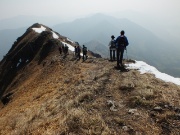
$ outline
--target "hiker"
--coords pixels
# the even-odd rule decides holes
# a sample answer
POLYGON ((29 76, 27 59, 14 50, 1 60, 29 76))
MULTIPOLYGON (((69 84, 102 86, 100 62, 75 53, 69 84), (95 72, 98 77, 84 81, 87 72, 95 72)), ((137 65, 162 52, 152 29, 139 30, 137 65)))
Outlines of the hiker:
POLYGON ((123 67, 123 62, 122 64, 124 50, 126 50, 126 46, 128 46, 129 42, 128 44, 128 39, 127 38, 124 34, 126 33, 122 30, 120 33, 120 36, 118 36, 114 43, 118 46, 116 46, 117 50, 117 68, 122 67, 123 67))
POLYGON ((68 48, 69 48, 65 43, 64 50, 64 54, 67 55, 68 53, 68 48))
POLYGON ((60 56, 62 53, 62 48, 63 47, 59 46, 59 50, 60 56))
POLYGON ((60 55, 62 54, 63 50, 63 43, 62 42, 58 42, 58 44, 59 48, 58 48, 60 55))
POLYGON ((114 61, 115 60, 115 56, 116 46, 114 42, 115 42, 114 38, 115 38, 113 34, 111 37, 111 41, 109 43, 110 57, 110 61, 114 61))
POLYGON ((64 53, 65 48, 63 43, 62 45, 61 49, 62 47, 62 52, 64 53))
POLYGON ((76 47, 77 52, 76 59, 77 57, 79 61, 81 59, 80 52, 81 54, 81 50, 79 46, 76 47))
POLYGON ((76 45, 74 49, 76 50, 74 50, 75 54, 74 54, 76 58, 77 56, 77 47, 76 45))
POLYGON ((87 59, 87 46, 86 48, 84 44, 83 46, 83 61, 87 59))

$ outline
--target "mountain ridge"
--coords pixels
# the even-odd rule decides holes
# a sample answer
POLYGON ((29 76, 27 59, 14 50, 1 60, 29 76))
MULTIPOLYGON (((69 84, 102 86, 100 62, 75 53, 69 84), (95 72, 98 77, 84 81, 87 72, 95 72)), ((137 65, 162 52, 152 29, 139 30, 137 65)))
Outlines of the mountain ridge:
MULTIPOLYGON (((119 31, 121 31, 121 27, 126 31, 128 37, 130 42, 130 46, 128 48, 128 52, 129 58, 145 61, 149 64, 155 66, 159 71, 164 72, 176 77, 179 77, 180 70, 179 67, 180 66, 178 62, 180 57, 178 50, 178 41, 177 43, 173 42, 165 42, 161 40, 161 38, 156 37, 152 37, 153 33, 152 32, 148 30, 144 31, 138 34, 139 28, 141 31, 146 27, 139 27, 138 23, 134 23, 133 21, 127 20, 124 15, 123 19, 115 18, 109 15, 108 16, 103 14, 95 14, 95 20, 94 18, 93 20, 94 15, 87 17, 81 18, 74 21, 72 21, 78 23, 78 21, 86 22, 86 20, 90 21, 90 19, 93 19, 89 25, 86 26, 86 25, 79 23, 78 27, 74 28, 70 26, 73 22, 65 23, 62 24, 69 24, 64 27, 57 32, 64 34, 62 35, 66 35, 75 41, 77 40, 81 44, 87 43, 92 40, 99 40, 99 42, 103 43, 104 46, 107 46, 109 42, 110 38, 110 37, 113 33, 117 38, 117 35, 119 35, 119 31), (81 33, 78 32, 83 31, 84 27, 91 26, 91 24, 95 24, 99 19, 100 21, 99 17, 101 20, 105 20, 106 17, 110 23, 106 23, 106 22, 101 24, 97 27, 95 28, 91 27, 90 32, 89 29, 81 33), (128 24, 130 26, 132 23, 135 24, 135 28, 123 28, 124 27, 128 24), (148 37, 145 37, 147 31, 148 31, 152 34, 148 37), (98 29, 102 31, 101 33, 95 34, 98 29), (104 24, 104 28, 100 29, 99 29, 101 25, 103 26, 104 24), (125 24, 121 25, 123 21, 124 20, 125 24), (107 29, 107 31, 103 31, 103 29, 107 29), (73 33, 69 35, 68 33, 71 33, 72 31, 73 33), (153 54, 149 53, 153 51, 153 54), (130 24, 128 23, 131 22, 130 24), (146 39, 147 41, 144 40, 146 39), (154 42, 152 41, 155 40, 154 42)), ((13 42, 17 37, 17 36, 21 34, 17 31, 16 30, 16 35, 11 37, 11 33, 13 33, 13 31, 3 33, 0 35, 2 38, 3 43, 0 44, 2 48, 0 52, 0 59, 4 58, 3 57, 11 46, 13 42), (4 35, 7 33, 9 37, 4 35)), ((44 19, 42 18, 35 18, 36 22, 37 22, 44 19)), ((108 57, 108 54, 106 50, 106 56, 102 54, 104 57, 108 57)), ((56 30, 55 26, 57 26, 58 25, 54 25, 53 29, 56 30)), ((11 24, 14 22, 10 18, 11 24)), ((131 18, 128 14, 127 17, 131 18)), ((12 26, 7 24, 8 27, 12 26)), ((91 50, 95 52, 97 50, 91 50)), ((169 37, 168 34, 167 37, 169 37)), ((1 21, 0 24, 2 23, 1 21)), ((147 25, 142 25, 145 26, 147 25)), ((165 40, 168 41, 170 40, 165 40)))
MULTIPOLYGON (((50 28, 44 25, 36 23, 29 27, 23 35, 16 40, 8 52, 0 62, 0 67, 1 71, 0 76, 0 86, 1 84, 0 93, 0 97, 2 96, 6 89, 13 79, 14 76, 16 76, 16 72, 28 64, 34 59, 39 63, 40 65, 43 60, 51 51, 55 49, 58 50, 59 46, 66 43, 69 47, 73 48, 76 44, 70 41, 68 38, 61 35, 55 32, 50 28)), ((101 56, 92 52, 88 51, 88 56, 101 57, 101 56)), ((70 50, 73 51, 75 50, 70 50)))
MULTIPOLYGON (((180 97, 180 86, 157 79, 154 75, 148 73, 142 74, 137 70, 131 69, 127 72, 120 71, 115 69, 116 62, 111 62, 107 59, 90 57, 85 61, 80 60, 76 60, 72 51, 65 57, 59 53, 57 45, 57 39, 54 39, 51 28, 38 24, 36 24, 29 28, 30 33, 19 38, 9 52, 13 52, 14 49, 23 44, 28 45, 25 41, 35 38, 32 43, 39 46, 38 52, 31 57, 33 58, 19 68, 16 62, 15 66, 16 72, 10 83, 6 87, 3 97, 7 101, 2 103, 2 97, 0 107, 0 135, 15 134, 50 134, 54 135, 58 134, 62 135, 69 134, 79 135, 106 134, 110 135, 123 134, 145 134, 149 135, 156 134, 170 134, 175 135, 180 133, 180 115, 179 117, 180 109, 179 99, 180 97), (31 29, 36 26, 37 29, 43 26, 49 30, 38 33, 31 29), (36 40, 39 38, 43 40, 36 40)), ((8 59, 4 58, 0 64, 0 81, 6 79, 5 71, 11 69, 11 63, 3 64, 8 59)), ((128 64, 134 62, 133 60, 124 60, 123 62, 128 64)), ((66 37, 56 33, 62 39, 66 40, 66 37)), ((19 49, 26 53, 28 52, 21 49, 19 49)))

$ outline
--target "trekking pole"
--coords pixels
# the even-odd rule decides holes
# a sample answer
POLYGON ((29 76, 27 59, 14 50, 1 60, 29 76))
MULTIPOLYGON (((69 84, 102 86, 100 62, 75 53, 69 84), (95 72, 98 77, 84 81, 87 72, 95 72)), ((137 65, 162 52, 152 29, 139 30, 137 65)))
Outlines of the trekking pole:
POLYGON ((128 61, 127 49, 126 47, 126 53, 127 59, 128 61))

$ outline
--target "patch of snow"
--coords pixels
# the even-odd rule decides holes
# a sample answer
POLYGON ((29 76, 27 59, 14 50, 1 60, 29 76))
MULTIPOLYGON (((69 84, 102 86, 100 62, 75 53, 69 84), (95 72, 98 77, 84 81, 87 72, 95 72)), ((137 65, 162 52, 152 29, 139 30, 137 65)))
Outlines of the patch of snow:
POLYGON ((67 45, 69 50, 74 51, 76 49, 74 47, 69 44, 65 42, 61 42, 64 44, 65 47, 65 43, 67 45))
POLYGON ((158 78, 166 82, 171 82, 175 84, 180 85, 180 78, 176 78, 164 73, 159 72, 155 67, 151 66, 146 63, 142 61, 137 61, 134 63, 130 64, 126 64, 128 67, 128 69, 137 69, 139 70, 141 74, 148 73, 154 74, 156 78, 158 78))
POLYGON ((51 31, 53 35, 53 38, 58 39, 60 37, 53 31, 51 31))
MULTIPOLYGON (((32 28, 35 32, 40 33, 41 33, 47 29, 41 25, 41 28, 32 28)), ((60 37, 53 31, 51 31, 52 33, 53 38, 58 39, 60 37)))
MULTIPOLYGON (((67 43, 62 41, 62 42, 64 45, 65 47, 65 43, 67 45, 69 50, 74 52, 75 50, 75 48, 71 45, 67 43)), ((81 56, 84 56, 82 55, 84 54, 80 53, 81 56)))
POLYGON ((74 41, 73 41, 68 38, 66 39, 72 43, 74 43, 74 41))
POLYGON ((40 27, 42 28, 32 28, 35 32, 40 33, 46 30, 46 28, 42 26, 40 27))

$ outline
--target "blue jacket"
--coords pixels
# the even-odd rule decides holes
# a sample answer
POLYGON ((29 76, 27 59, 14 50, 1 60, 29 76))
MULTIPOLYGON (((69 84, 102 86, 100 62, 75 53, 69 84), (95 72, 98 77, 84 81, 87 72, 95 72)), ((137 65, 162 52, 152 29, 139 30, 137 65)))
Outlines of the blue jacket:
MULTIPOLYGON (((118 44, 118 42, 119 38, 123 36, 123 35, 119 36, 118 36, 114 43, 116 44, 116 47, 120 46, 118 44)), ((129 44, 128 40, 126 36, 124 36, 125 38, 125 42, 126 42, 125 46, 128 46, 129 44)))

